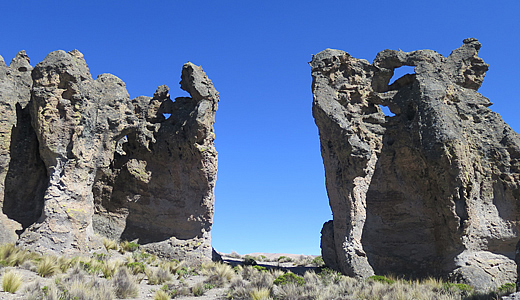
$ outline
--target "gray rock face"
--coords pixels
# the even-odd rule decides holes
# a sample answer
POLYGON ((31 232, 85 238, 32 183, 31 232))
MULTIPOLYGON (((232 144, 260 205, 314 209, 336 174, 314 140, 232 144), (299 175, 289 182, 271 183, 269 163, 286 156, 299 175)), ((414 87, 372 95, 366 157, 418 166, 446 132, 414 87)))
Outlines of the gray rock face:
POLYGON ((32 67, 29 63, 29 57, 21 50, 7 68, 2 58, 0 61, 0 206, 2 210, 0 214, 0 242, 15 242, 20 232, 34 222, 40 217, 43 205, 43 194, 48 182, 45 166, 38 153, 38 142, 30 121, 29 103, 31 98, 32 81, 31 76, 32 67))
POLYGON ((372 64, 352 57, 346 52, 328 49, 315 55, 311 63, 313 80, 313 114, 320 133, 321 151, 325 167, 327 191, 334 218, 332 222, 326 223, 322 232, 322 249, 325 262, 348 275, 363 277, 388 273, 416 276, 438 275, 449 276, 483 290, 516 280, 515 245, 518 238, 520 163, 520 138, 499 116, 488 108, 492 103, 477 92, 489 67, 477 55, 481 45, 476 39, 466 39, 462 46, 446 57, 430 50, 408 52, 385 50, 379 53, 372 64), (394 69, 404 65, 415 67, 415 74, 407 74, 389 85, 394 69), (379 105, 387 106, 395 116, 385 116, 379 105))
POLYGON ((82 54, 75 50, 68 53, 61 51, 52 52, 32 70, 22 51, 8 68, 0 62, 0 98, 2 102, 2 129, 7 137, 0 151, 2 186, 3 213, 0 217, 1 234, 11 241, 18 239, 18 245, 42 252, 76 253, 101 248, 101 236, 120 240, 137 240, 151 251, 164 256, 184 259, 189 256, 212 259, 210 233, 214 208, 214 188, 216 179, 217 155, 213 143, 214 137, 213 124, 219 95, 201 68, 190 63, 183 66, 181 87, 190 93, 191 98, 184 97, 171 101, 167 86, 160 86, 152 99, 144 96, 131 100, 122 81, 113 75, 103 74, 93 81, 82 54), (26 170, 12 161, 23 162, 33 168, 26 170), (167 120, 163 114, 171 115, 167 120))

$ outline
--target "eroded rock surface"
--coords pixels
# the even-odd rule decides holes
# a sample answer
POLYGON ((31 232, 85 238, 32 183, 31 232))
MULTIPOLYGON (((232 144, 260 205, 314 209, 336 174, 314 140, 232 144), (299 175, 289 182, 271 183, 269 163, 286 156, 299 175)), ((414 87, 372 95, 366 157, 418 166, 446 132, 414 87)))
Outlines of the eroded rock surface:
POLYGON ((212 258, 210 233, 214 208, 214 190, 217 166, 217 153, 213 144, 214 137, 213 124, 218 101, 218 94, 202 69, 188 62, 182 69, 181 87, 192 95, 171 100, 166 86, 159 86, 153 98, 142 96, 132 100, 127 93, 125 83, 111 74, 102 74, 94 81, 81 52, 75 50, 68 53, 61 51, 52 52, 33 70, 25 53, 21 51, 8 67, 0 60, 0 86, 2 143, 0 147, 1 181, 0 188, 3 212, 0 216, 0 238, 4 241, 17 241, 19 245, 41 252, 77 253, 100 248, 102 236, 120 240, 136 240, 150 251, 167 257, 184 258, 188 256, 212 258))
POLYGON ((485 290, 516 280, 515 247, 518 238, 520 163, 520 138, 499 116, 488 108, 492 102, 477 92, 489 67, 477 56, 481 45, 476 39, 466 39, 462 46, 446 57, 430 50, 408 52, 385 50, 379 53, 372 64, 364 60, 353 58, 346 52, 328 49, 315 55, 311 63, 313 80, 313 114, 320 133, 321 150, 325 168, 327 189, 334 220, 323 225, 322 238, 323 257, 326 263, 348 275, 363 277, 388 273, 416 276, 446 275, 485 290), (394 69, 404 65, 415 67, 415 73, 406 75, 389 85, 394 69), (386 116, 379 105, 387 106, 395 116, 386 116))
POLYGON ((34 222, 40 217, 43 205, 43 194, 48 182, 45 166, 38 153, 38 144, 36 135, 31 125, 29 107, 32 84, 31 72, 33 68, 25 51, 20 51, 7 67, 4 61, 0 56, 0 206, 2 210, 0 214, 0 242, 15 242, 20 232, 34 222))

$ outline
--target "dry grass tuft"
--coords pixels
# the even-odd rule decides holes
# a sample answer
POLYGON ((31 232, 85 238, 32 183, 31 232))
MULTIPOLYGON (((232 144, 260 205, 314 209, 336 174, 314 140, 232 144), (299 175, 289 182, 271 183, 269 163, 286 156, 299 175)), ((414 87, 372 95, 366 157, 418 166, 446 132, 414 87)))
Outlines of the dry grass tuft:
POLYGON ((160 263, 159 262, 159 267, 165 269, 170 270, 168 271, 172 274, 177 274, 178 270, 180 270, 184 265, 184 263, 180 262, 179 262, 176 260, 171 260, 169 261, 164 261, 160 263))
POLYGON ((40 281, 36 281, 30 285, 26 288, 25 300, 60 300, 65 299, 62 292, 58 288, 55 283, 51 283, 47 285, 43 286, 40 281))
POLYGON ((106 279, 108 279, 112 278, 121 265, 122 264, 120 261, 116 260, 117 261, 106 261, 101 264, 100 269, 106 279))
POLYGON ((172 278, 171 273, 166 269, 159 268, 154 270, 150 269, 146 269, 145 271, 146 277, 147 275, 148 283, 149 285, 153 285, 162 284, 171 280, 172 278))
POLYGON ((118 245, 116 241, 103 237, 102 242, 104 246, 107 251, 112 250, 118 250, 118 245))
POLYGON ((0 260, 5 260, 12 255, 12 254, 17 252, 18 250, 13 243, 9 243, 0 246, 0 260))
POLYGON ((19 288, 23 282, 23 277, 18 273, 13 270, 9 270, 11 271, 6 272, 3 277, 2 280, 2 287, 5 292, 13 293, 14 294, 19 288))
POLYGON ((166 292, 162 290, 158 290, 154 295, 154 300, 168 300, 170 299, 170 295, 166 292))
POLYGON ((131 297, 138 297, 139 287, 136 280, 126 267, 121 267, 117 272, 113 278, 112 283, 114 287, 115 293, 117 297, 125 299, 131 297))
POLYGON ((68 258, 63 256, 59 256, 57 260, 57 264, 59 269, 62 273, 66 273, 69 269, 70 268, 77 263, 78 258, 68 258))
POLYGON ((263 288, 259 289, 255 289, 250 292, 251 299, 254 300, 266 300, 271 299, 270 296, 270 290, 266 288, 263 288))
POLYGON ((58 286, 61 291, 60 299, 69 300, 84 300, 103 299, 110 300, 115 298, 115 294, 112 285, 106 280, 91 276, 88 276, 86 272, 78 266, 72 269, 67 275, 62 278, 62 280, 58 286))
POLYGON ((217 263, 212 263, 204 267, 204 272, 208 277, 204 282, 218 287, 221 287, 230 282, 236 275, 235 271, 227 264, 217 263))
POLYGON ((87 281, 73 281, 68 284, 67 287, 66 299, 82 300, 99 299, 110 300, 115 298, 115 295, 111 285, 104 281, 98 280, 94 278, 87 281))
POLYGON ((203 283, 196 283, 191 289, 192 292, 194 296, 203 296, 206 291, 206 290, 203 283))
POLYGON ((36 271, 39 276, 44 277, 50 277, 56 274, 59 270, 59 268, 56 257, 52 256, 43 256, 39 262, 38 261, 37 269, 36 271))
POLYGON ((119 252, 123 254, 123 253, 128 252, 135 252, 137 249, 138 251, 139 246, 138 244, 134 242, 122 241, 119 245, 119 252))

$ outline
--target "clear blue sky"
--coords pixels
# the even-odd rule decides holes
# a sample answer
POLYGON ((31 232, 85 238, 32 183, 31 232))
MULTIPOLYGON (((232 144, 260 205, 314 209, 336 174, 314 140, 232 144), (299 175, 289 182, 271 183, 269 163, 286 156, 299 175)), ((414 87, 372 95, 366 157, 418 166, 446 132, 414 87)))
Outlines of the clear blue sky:
POLYGON ((431 49, 445 55, 461 45, 464 38, 475 37, 483 44, 480 55, 490 67, 480 92, 495 103, 491 108, 500 113, 513 129, 520 131, 520 100, 516 89, 519 85, 520 56, 520 4, 519 0, 493 1, 369 1, 285 1, 281 0, 243 1, 70 1, 5 1, 1 4, 0 53, 8 63, 20 49, 26 50, 34 65, 52 51, 78 49, 83 53, 94 77, 102 73, 112 73, 125 81, 131 98, 141 95, 152 96, 158 85, 168 84, 171 96, 184 96, 178 85, 182 66, 187 60, 202 66, 220 93, 220 103, 215 125, 219 165, 216 193, 216 209, 212 234, 214 247, 221 252, 275 252, 305 254, 319 254, 321 224, 332 218, 324 183, 324 171, 320 153, 318 132, 311 114, 312 94, 309 62, 313 55, 326 48, 337 48, 348 52, 355 57, 371 61, 380 50, 400 48, 404 51, 431 49))

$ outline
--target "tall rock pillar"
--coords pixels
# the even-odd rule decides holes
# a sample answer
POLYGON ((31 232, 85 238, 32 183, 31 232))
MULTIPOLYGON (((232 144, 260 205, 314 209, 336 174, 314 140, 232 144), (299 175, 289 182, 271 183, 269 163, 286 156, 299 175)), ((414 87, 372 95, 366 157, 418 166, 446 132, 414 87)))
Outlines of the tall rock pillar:
POLYGON ((408 52, 389 50, 380 51, 373 63, 351 57, 347 52, 328 49, 315 55, 311 63, 313 80, 313 114, 320 133, 321 150, 325 168, 327 190, 334 219, 324 225, 322 232, 322 249, 325 262, 346 274, 361 277, 377 274, 393 273, 415 277, 428 276, 449 276, 483 290, 516 280, 516 268, 513 262, 519 226, 520 138, 499 116, 488 108, 492 103, 477 92, 489 67, 477 56, 481 45, 476 39, 467 39, 447 57, 430 50, 408 52), (404 65, 414 67, 415 73, 405 75, 389 85, 394 69, 404 65), (395 116, 385 116, 380 106, 387 106, 395 116))

